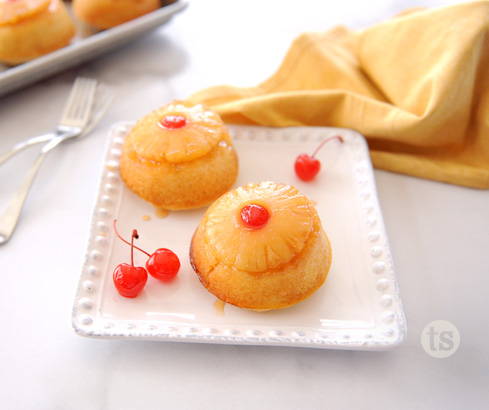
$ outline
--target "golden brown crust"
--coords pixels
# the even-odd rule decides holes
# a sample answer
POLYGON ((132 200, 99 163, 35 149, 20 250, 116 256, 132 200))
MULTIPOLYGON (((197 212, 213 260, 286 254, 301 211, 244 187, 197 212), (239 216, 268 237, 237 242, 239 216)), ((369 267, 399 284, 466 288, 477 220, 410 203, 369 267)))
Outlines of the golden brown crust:
POLYGON ((154 162, 142 160, 125 144, 120 164, 120 175, 128 187, 139 196, 158 207, 170 210, 181 210, 201 207, 207 205, 230 189, 236 180, 238 172, 238 159, 233 146, 229 143, 219 144, 208 154, 193 161, 177 164, 173 164, 166 161, 154 162))
POLYGON ((82 21, 90 25, 100 29, 104 29, 111 28, 136 18, 160 8, 161 4, 160 0, 73 0, 73 9, 76 16, 82 21))
POLYGON ((0 0, 0 26, 14 24, 31 17, 45 10, 49 7, 51 0, 16 0, 16 1, 0 0))
POLYGON ((235 268, 220 263, 206 242, 202 224, 198 227, 192 239, 190 251, 190 261, 200 280, 207 290, 223 301, 242 308, 257 310, 266 310, 286 308, 306 299, 311 295, 324 283, 330 268, 332 260, 332 254, 329 241, 320 224, 319 216, 315 215, 315 229, 302 252, 279 270, 259 274, 241 271, 235 268))
POLYGON ((13 24, 7 24, 0 26, 0 61, 9 64, 19 64, 33 59, 61 48, 69 44, 75 33, 75 28, 63 2, 59 0, 52 0, 48 8, 38 13, 21 20, 13 24))

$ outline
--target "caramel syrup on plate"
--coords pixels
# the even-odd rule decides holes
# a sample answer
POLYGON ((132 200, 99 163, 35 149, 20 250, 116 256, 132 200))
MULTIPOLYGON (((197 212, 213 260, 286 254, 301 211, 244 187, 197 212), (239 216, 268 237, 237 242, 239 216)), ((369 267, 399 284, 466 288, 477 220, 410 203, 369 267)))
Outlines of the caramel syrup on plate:
POLYGON ((168 210, 161 208, 155 208, 155 213, 158 218, 164 218, 168 216, 170 212, 168 210))
POLYGON ((213 305, 215 310, 218 315, 223 316, 225 312, 224 310, 226 303, 223 301, 219 299, 217 299, 214 303, 213 305))

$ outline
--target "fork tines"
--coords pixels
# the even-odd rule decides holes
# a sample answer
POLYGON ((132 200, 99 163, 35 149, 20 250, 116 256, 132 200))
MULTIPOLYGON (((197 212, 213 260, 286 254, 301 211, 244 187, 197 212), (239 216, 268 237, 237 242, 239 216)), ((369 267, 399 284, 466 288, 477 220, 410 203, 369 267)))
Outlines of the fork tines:
POLYGON ((97 83, 95 80, 81 77, 78 77, 74 84, 67 102, 65 106, 61 120, 59 125, 70 127, 84 128, 87 124, 90 118, 91 111, 93 104, 97 83))

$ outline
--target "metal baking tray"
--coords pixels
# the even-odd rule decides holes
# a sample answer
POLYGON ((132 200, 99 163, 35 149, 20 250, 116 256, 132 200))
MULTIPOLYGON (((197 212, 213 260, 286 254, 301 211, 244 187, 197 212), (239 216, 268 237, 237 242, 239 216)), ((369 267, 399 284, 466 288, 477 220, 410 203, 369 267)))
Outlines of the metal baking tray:
POLYGON ((11 67, 0 64, 0 96, 8 93, 63 70, 72 67, 103 54, 168 22, 173 15, 187 8, 188 2, 183 0, 178 0, 163 6, 158 10, 113 28, 97 32, 88 30, 80 25, 77 35, 70 45, 51 53, 20 65, 11 67))

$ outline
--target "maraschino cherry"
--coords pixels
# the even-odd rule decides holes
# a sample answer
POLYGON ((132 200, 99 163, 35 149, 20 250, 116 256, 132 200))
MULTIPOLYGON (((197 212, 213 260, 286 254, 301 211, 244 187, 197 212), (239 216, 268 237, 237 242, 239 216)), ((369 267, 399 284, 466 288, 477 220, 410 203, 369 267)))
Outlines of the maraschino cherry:
POLYGON ((321 165, 320 161, 315 157, 322 147, 331 140, 338 139, 342 144, 344 141, 343 137, 339 136, 334 136, 325 139, 321 142, 312 155, 305 154, 301 154, 296 158, 295 165, 295 171, 297 176, 302 180, 307 182, 313 180, 320 171, 321 165))
POLYGON ((256 204, 250 204, 243 207, 240 212, 240 216, 243 223, 246 227, 253 229, 259 229, 266 225, 270 217, 268 210, 264 207, 260 205, 256 204))
POLYGON ((164 248, 158 249, 151 255, 146 263, 146 267, 148 271, 151 275, 157 279, 164 281, 169 281, 173 279, 177 274, 180 268, 180 262, 178 256, 172 251, 168 249, 164 248))
MULTIPOLYGON (((155 278, 164 281, 170 281, 176 276, 180 268, 180 262, 178 256, 171 250, 164 248, 159 248, 152 254, 150 254, 144 250, 132 244, 131 246, 148 256, 148 259, 146 263, 146 270, 155 278)), ((114 230, 116 234, 121 240, 127 244, 131 244, 121 236, 117 230, 117 225, 116 227, 117 220, 113 220, 113 224, 114 230)))
POLYGON ((181 115, 167 115, 161 120, 159 124, 164 128, 171 129, 177 129, 182 128, 187 125, 187 120, 185 116, 181 115))
POLYGON ((138 267, 134 266, 134 240, 139 238, 137 230, 134 229, 131 237, 131 264, 123 263, 118 265, 113 272, 113 278, 114 284, 120 295, 129 298, 134 298, 139 294, 146 284, 148 275, 146 269, 143 267, 138 267))

